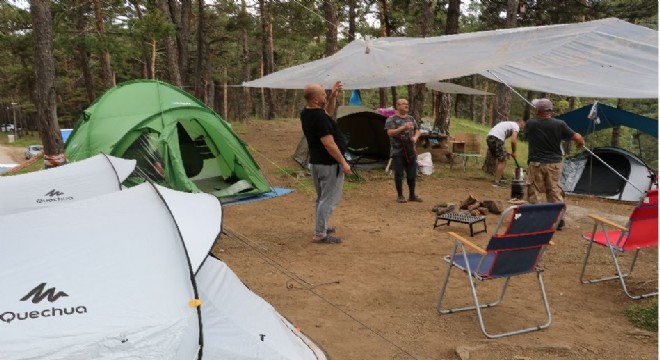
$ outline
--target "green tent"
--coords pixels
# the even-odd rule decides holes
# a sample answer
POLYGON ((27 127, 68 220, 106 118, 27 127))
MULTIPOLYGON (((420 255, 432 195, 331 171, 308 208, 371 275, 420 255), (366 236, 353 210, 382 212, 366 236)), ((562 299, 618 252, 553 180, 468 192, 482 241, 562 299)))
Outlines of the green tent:
POLYGON ((110 89, 85 110, 66 143, 65 151, 69 161, 78 161, 102 153, 124 158, 137 160, 136 172, 124 183, 130 187, 147 179, 177 190, 191 192, 206 192, 227 200, 262 194, 271 191, 270 187, 246 147, 233 131, 228 123, 201 102, 189 94, 167 83, 151 80, 136 80, 120 84, 110 89))

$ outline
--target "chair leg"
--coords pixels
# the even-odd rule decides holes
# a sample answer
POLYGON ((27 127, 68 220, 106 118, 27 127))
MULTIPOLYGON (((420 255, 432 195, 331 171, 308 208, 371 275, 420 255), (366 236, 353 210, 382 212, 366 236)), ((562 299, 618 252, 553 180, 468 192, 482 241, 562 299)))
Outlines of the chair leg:
MULTIPOLYGON (((539 284, 546 314, 546 322, 540 325, 512 331, 495 334, 491 334, 487 332, 482 318, 481 312, 478 307, 477 311, 479 319, 480 326, 483 334, 488 338, 492 339, 524 333, 541 330, 549 327, 552 321, 552 319, 548 301, 541 274, 541 270, 537 270, 537 277, 539 284)), ((509 278, 507 278, 507 283, 508 285, 509 278)))
MULTIPOLYGON (((627 273, 623 274, 619 271, 619 268, 616 260, 614 261, 617 272, 615 276, 611 276, 591 279, 585 279, 584 275, 587 264, 594 242, 593 238, 598 228, 598 223, 595 223, 592 231, 592 235, 588 245, 587 250, 583 263, 580 275, 580 280, 583 284, 600 282, 613 280, 621 277, 626 277, 630 275, 634 266, 637 257, 637 253, 636 253, 629 270, 627 273)), ((618 257, 618 251, 611 247, 611 242, 606 230, 603 226, 603 231, 605 234, 607 243, 605 246, 610 249, 611 256, 615 259, 618 257)))
POLYGON ((591 249, 593 245, 593 241, 591 239, 589 244, 580 275, 580 281, 584 284, 595 283, 614 280, 618 279, 619 280, 626 295, 630 298, 634 300, 650 297, 659 295, 657 291, 649 293, 637 295, 632 295, 628 290, 625 278, 631 274, 634 268, 639 253, 639 249, 636 250, 627 273, 622 273, 618 258, 619 252, 610 246, 608 246, 612 260, 615 266, 616 274, 617 275, 591 279, 584 279, 584 275, 586 267, 590 254, 591 249))
POLYGON ((479 304, 476 288, 476 284, 472 275, 467 258, 467 252, 463 251, 462 256, 464 256, 466 267, 466 272, 471 288, 475 304, 474 306, 468 306, 464 307, 443 309, 441 306, 449 279, 450 273, 454 265, 452 265, 455 257, 457 248, 456 247, 450 259, 448 271, 447 271, 444 282, 441 289, 439 298, 436 307, 437 314, 445 314, 492 307, 499 305, 502 301, 509 282, 510 278, 507 278, 504 284, 499 297, 496 301, 485 304, 479 304))

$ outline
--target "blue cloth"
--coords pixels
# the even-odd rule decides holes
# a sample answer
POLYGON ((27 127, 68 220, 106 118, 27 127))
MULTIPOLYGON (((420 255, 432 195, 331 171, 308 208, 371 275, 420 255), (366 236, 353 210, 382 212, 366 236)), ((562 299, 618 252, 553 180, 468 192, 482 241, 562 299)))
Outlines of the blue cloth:
POLYGON ((658 138, 658 120, 635 114, 603 104, 597 103, 597 115, 600 120, 600 124, 595 124, 593 120, 589 119, 588 116, 592 108, 591 104, 556 117, 566 122, 570 128, 584 136, 600 130, 609 128, 620 125, 636 129, 653 137, 658 138))
POLYGON ((277 197, 285 195, 293 192, 293 189, 282 188, 272 187, 270 192, 251 197, 239 199, 234 201, 223 202, 223 206, 232 206, 246 203, 259 201, 277 197))
POLYGON ((356 106, 360 106, 363 104, 362 101, 360 93, 360 90, 352 90, 351 96, 349 100, 349 105, 356 106))

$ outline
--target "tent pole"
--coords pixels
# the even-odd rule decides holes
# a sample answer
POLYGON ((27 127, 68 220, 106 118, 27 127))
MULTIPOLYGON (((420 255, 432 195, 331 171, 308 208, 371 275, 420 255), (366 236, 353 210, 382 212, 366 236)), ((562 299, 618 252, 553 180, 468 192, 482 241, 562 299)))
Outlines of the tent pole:
POLYGON ((582 147, 587 151, 594 157, 600 161, 608 168, 612 171, 622 179, 627 182, 633 187, 641 193, 643 194, 646 192, 641 190, 637 187, 631 182, 613 168, 603 160, 594 153, 588 148, 585 146, 582 147))

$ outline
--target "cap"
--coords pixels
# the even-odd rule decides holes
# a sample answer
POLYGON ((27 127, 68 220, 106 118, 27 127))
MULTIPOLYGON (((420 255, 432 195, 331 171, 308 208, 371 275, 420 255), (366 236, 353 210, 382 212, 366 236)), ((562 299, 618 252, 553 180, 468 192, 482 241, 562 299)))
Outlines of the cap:
POLYGON ((552 112, 553 110, 553 106, 552 102, 548 99, 547 98, 544 98, 540 99, 536 99, 532 101, 532 103, 535 107, 537 112, 552 112))

